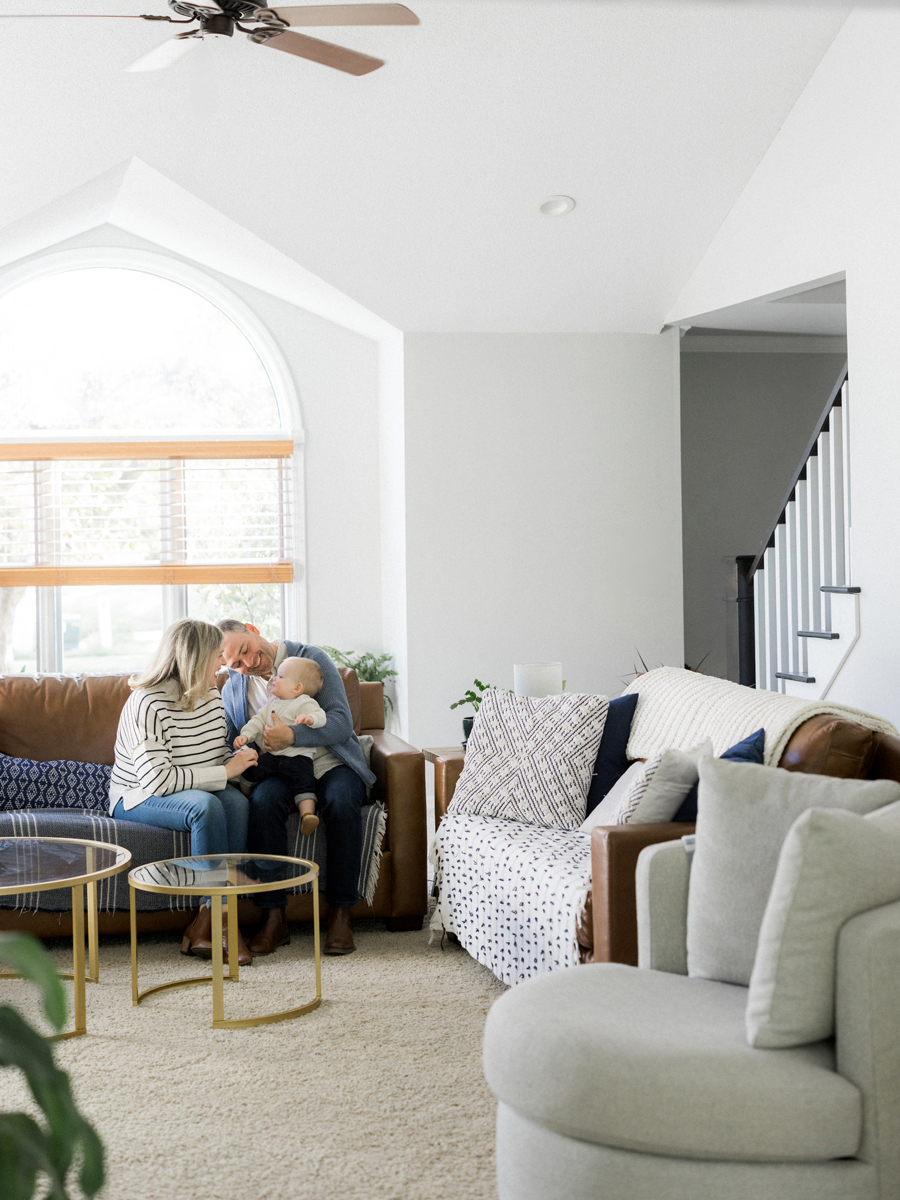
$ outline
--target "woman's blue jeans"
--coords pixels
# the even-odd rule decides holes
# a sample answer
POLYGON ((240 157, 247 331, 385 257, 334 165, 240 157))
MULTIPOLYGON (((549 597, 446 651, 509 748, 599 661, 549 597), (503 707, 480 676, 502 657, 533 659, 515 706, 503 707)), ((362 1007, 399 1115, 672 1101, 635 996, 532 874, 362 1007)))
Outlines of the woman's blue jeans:
POLYGON ((214 793, 192 789, 162 797, 152 796, 127 811, 122 800, 116 804, 113 814, 114 819, 190 833, 190 855, 207 855, 227 853, 242 853, 246 851, 249 806, 248 799, 236 788, 227 785, 224 790, 214 793))

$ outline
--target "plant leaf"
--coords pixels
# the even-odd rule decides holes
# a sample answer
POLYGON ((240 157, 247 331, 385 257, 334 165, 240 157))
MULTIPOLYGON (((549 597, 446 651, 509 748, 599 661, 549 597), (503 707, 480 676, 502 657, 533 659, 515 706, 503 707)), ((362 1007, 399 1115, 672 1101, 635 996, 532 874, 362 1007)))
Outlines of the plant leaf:
POLYGON ((38 940, 26 934, 14 933, 0 933, 0 961, 7 963, 19 975, 35 984, 41 990, 43 1010, 47 1018, 57 1031, 62 1029, 66 1021, 67 1012, 66 995, 60 979, 52 960, 38 940))

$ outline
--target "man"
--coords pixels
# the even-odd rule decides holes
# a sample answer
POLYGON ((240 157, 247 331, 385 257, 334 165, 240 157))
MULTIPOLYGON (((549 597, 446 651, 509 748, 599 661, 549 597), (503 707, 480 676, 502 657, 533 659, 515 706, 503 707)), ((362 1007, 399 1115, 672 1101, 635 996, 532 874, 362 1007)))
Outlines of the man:
MULTIPOLYGON (((330 657, 319 648, 296 642, 280 642, 277 646, 263 638, 255 626, 225 619, 218 626, 224 634, 223 656, 230 675, 222 691, 231 746, 249 717, 264 707, 268 699, 268 682, 286 657, 305 657, 317 662, 323 673, 323 685, 316 698, 328 718, 322 729, 286 725, 275 713, 264 735, 266 751, 270 753, 291 746, 327 746, 339 762, 316 780, 317 808, 326 830, 326 899, 330 908, 324 953, 335 955, 351 953, 355 948, 349 914, 357 899, 362 847, 362 808, 366 801, 366 788, 375 782, 352 726, 352 719, 343 683, 330 657)), ((257 785, 251 795, 247 845, 250 853, 286 855, 288 851, 286 822, 296 808, 290 787, 280 779, 270 778, 257 785)), ((263 923, 248 947, 252 955, 267 955, 290 940, 285 915, 287 899, 285 891, 268 891, 254 897, 265 912, 263 923)))

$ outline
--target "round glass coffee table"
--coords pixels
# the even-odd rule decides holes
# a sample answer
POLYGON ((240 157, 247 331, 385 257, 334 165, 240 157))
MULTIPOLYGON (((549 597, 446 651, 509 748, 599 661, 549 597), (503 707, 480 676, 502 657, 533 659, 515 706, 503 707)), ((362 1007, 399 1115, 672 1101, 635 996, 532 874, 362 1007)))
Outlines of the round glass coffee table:
POLYGON ((212 983, 213 1007, 212 1028, 244 1028, 296 1018, 314 1010, 321 1002, 321 969, 318 884, 319 866, 313 862, 292 857, 242 854, 196 856, 158 861, 135 868, 129 873, 131 928, 132 995, 134 1007, 149 995, 179 987, 212 983), (315 973, 316 993, 314 999, 289 1010, 241 1019, 226 1019, 224 1015, 224 981, 239 982, 237 897, 297 886, 312 881, 315 973), (137 930, 135 897, 136 891, 164 894, 210 897, 212 930, 212 975, 185 978, 138 990, 137 930), (222 901, 230 897, 227 914, 229 954, 229 974, 224 974, 222 901))
MULTIPOLYGON (((10 837, 0 839, 0 895, 28 894, 34 892, 72 888, 72 906, 73 971, 60 976, 74 981, 74 1030, 55 1036, 62 1039, 86 1033, 84 930, 85 886, 87 891, 89 982, 99 983, 97 882, 125 870, 132 859, 131 852, 117 845, 78 839, 39 837, 10 837)), ((2 972, 0 978, 17 978, 14 973, 2 972)))

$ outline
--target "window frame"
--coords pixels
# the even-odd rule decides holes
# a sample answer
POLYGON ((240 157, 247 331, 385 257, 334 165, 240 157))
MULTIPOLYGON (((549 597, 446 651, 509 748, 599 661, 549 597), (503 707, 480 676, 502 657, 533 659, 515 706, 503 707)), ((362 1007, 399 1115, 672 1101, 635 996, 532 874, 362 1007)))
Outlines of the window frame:
MULTIPOLYGON (((190 446, 228 442, 228 457, 240 457, 235 443, 247 446, 258 443, 291 442, 290 460, 293 519, 293 582, 282 585, 282 631, 285 638, 307 640, 306 519, 304 472, 305 439, 298 397, 288 365, 278 345, 256 313, 229 287, 194 264, 153 251, 119 247, 95 247, 55 252, 9 268, 0 273, 0 299, 37 278, 91 268, 124 269, 157 276, 187 288, 218 308, 245 336, 258 357, 272 385, 280 421, 279 428, 254 431, 228 429, 164 430, 144 435, 121 430, 108 434, 82 430, 48 430, 44 436, 34 432, 3 436, 2 443, 9 451, 18 446, 74 447, 75 442, 114 458, 119 448, 178 442, 189 456, 190 446)), ((63 671, 63 655, 60 586, 37 587, 37 666, 39 671, 53 673, 63 671)), ((162 584, 164 625, 187 615, 187 582, 162 584)), ((64 457, 85 457, 75 452, 64 457)), ((99 575, 93 582, 105 582, 99 575)))

